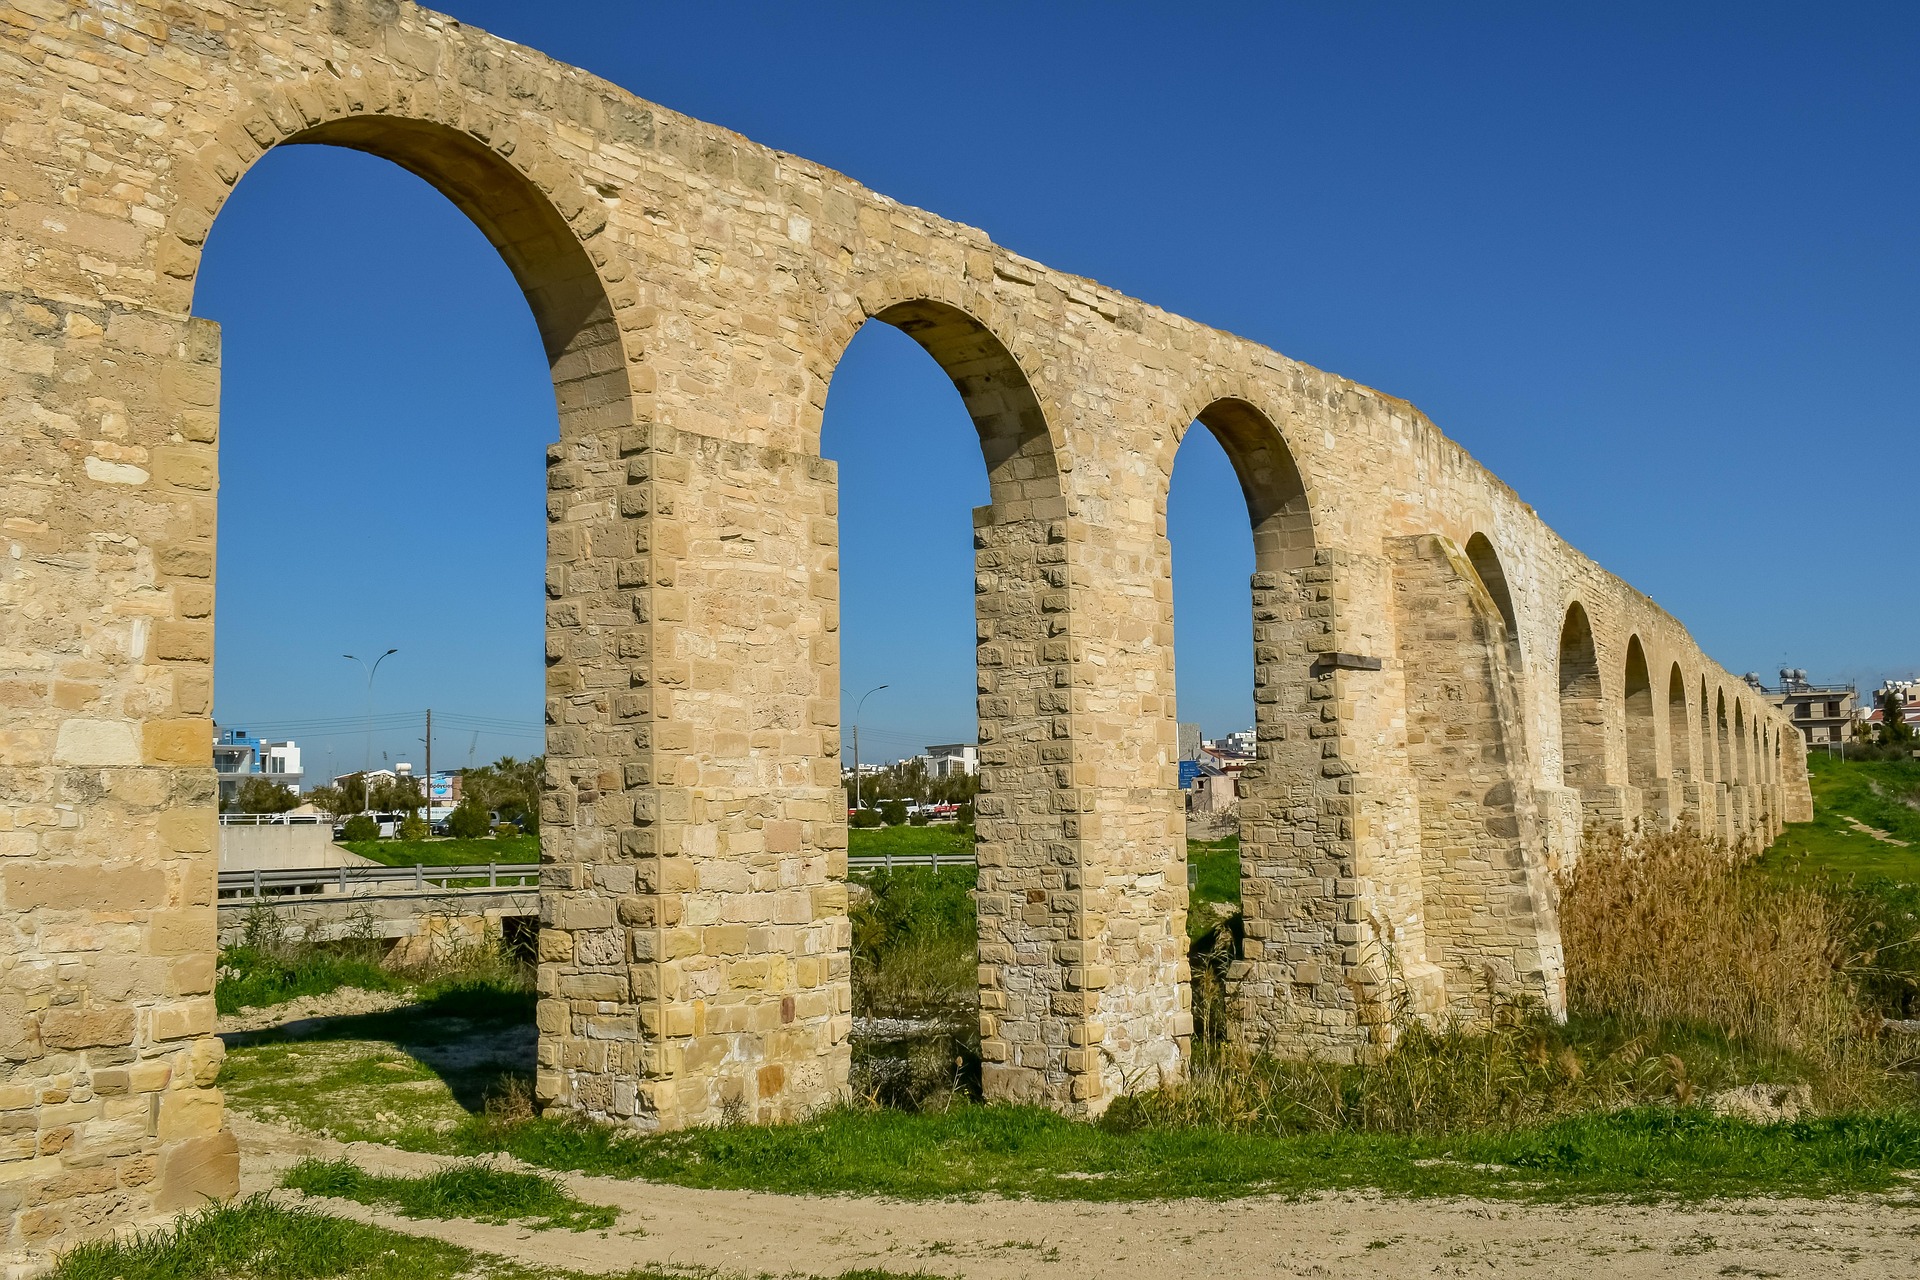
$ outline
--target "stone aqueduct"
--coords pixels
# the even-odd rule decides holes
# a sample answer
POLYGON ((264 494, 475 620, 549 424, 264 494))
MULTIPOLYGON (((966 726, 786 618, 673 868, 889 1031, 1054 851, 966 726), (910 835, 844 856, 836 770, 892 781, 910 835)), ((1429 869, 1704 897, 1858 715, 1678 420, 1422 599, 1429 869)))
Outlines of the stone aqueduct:
POLYGON ((1551 878, 1589 824, 1692 822, 1735 841, 1811 815, 1798 734, 1648 599, 1579 554, 1409 404, 1002 250, 980 232, 887 200, 839 174, 652 105, 586 73, 395 0, 0 0, 0 1066, 0 1252, 47 1246, 234 1187, 213 1033, 215 805, 209 753, 220 342, 190 311, 200 250, 227 194, 269 147, 320 142, 383 155, 436 185, 488 235, 522 284, 550 357, 561 433, 548 458, 547 743, 537 1091, 544 1104, 650 1127, 797 1116, 843 1090, 850 1023, 839 699, 835 468, 817 448, 828 381, 854 331, 874 319, 907 332, 949 373, 977 426, 992 502, 977 512, 981 1025, 988 1093, 1093 1115, 1127 1087, 1179 1076, 1189 1032, 1166 497, 1175 448, 1196 420, 1220 438, 1244 486, 1258 563, 1251 585, 1259 750, 1243 804, 1245 948, 1234 997, 1252 1038, 1274 1051, 1348 1057, 1369 1040, 1390 987, 1427 1015, 1465 1009, 1485 979, 1560 1006, 1563 971, 1551 878))

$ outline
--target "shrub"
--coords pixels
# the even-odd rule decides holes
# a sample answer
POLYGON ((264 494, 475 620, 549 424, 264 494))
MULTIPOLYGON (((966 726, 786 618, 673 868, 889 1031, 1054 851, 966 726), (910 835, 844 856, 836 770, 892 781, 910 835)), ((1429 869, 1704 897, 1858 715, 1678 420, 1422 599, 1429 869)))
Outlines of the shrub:
POLYGON ((380 834, 378 822, 369 814, 355 814, 344 825, 343 837, 345 841, 377 840, 380 834))
POLYGON ((487 811, 471 800, 463 800, 448 817, 447 828, 450 836, 466 839, 483 838, 490 833, 490 819, 487 811))
POLYGON ((410 814, 399 826, 399 837, 404 841, 418 841, 427 839, 431 835, 428 823, 416 814, 410 814))
POLYGON ((975 806, 971 803, 963 803, 958 808, 955 821, 958 826, 971 828, 975 822, 975 806))
POLYGON ((522 834, 521 827, 511 822, 501 822, 494 830, 495 837, 503 840, 515 838, 522 834))
POLYGON ((897 826, 906 824, 908 816, 906 802, 899 800, 890 800, 882 803, 879 807, 879 811, 886 824, 892 826, 897 826))
POLYGON ((880 813, 870 808, 863 808, 855 811, 849 817, 850 826, 863 829, 880 827, 884 824, 884 820, 880 813))
POLYGON ((914 826, 926 826, 930 824, 931 819, 931 815, 923 810, 910 815, 909 822, 914 826))

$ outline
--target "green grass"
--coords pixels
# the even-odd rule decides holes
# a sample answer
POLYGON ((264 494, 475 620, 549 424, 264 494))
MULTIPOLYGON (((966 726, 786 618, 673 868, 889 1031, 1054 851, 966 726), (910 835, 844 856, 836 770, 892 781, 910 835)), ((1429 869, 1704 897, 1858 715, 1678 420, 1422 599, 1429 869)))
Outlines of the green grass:
POLYGON ((849 855, 856 857, 877 857, 891 854, 896 857, 971 854, 974 846, 973 828, 930 824, 925 826, 906 825, 871 828, 850 828, 849 833, 849 855))
POLYGON ((338 954, 314 948, 283 952, 242 945, 222 949, 221 972, 215 988, 216 1010, 222 1014, 235 1014, 247 1008, 277 1005, 302 996, 323 995, 345 986, 374 991, 398 990, 405 985, 402 979, 363 954, 338 954))
POLYGON ((343 847, 356 854, 388 866, 455 866, 518 863, 537 863, 539 859, 539 836, 525 834, 513 837, 468 839, 444 838, 413 841, 395 839, 341 842, 343 847))
POLYGON ((578 1200, 550 1175, 504 1170, 472 1160, 421 1176, 381 1176, 370 1174, 347 1160, 324 1161, 308 1157, 287 1171, 281 1185, 310 1195, 349 1199, 363 1204, 387 1207, 411 1218, 463 1218, 499 1224, 518 1222, 538 1231, 560 1227, 575 1230, 608 1229, 618 1217, 617 1209, 578 1200))
MULTIPOLYGON (((84 1244, 62 1255, 48 1280, 473 1280, 587 1280, 585 1274, 557 1267, 535 1267, 508 1258, 354 1222, 301 1207, 277 1205, 263 1194, 181 1216, 172 1226, 128 1239, 84 1244)), ((676 1266, 666 1269, 638 1268, 593 1280, 721 1280, 721 1272, 676 1266)), ((864 1269, 842 1273, 836 1280, 918 1280, 924 1273, 912 1275, 864 1269)))
POLYGON ((1813 822, 1790 824, 1766 854, 1761 865, 1789 874, 1834 879, 1884 879, 1896 882, 1920 882, 1920 761, 1842 761, 1817 753, 1809 757, 1809 778, 1816 814, 1813 822), (1844 820, 1850 817, 1909 843, 1905 848, 1870 837, 1844 820))
POLYGON ((1069 1120, 1041 1108, 962 1103, 939 1113, 844 1109, 792 1126, 729 1126, 649 1138, 555 1119, 491 1128, 480 1122, 452 1134, 456 1146, 504 1150, 533 1165, 697 1187, 797 1194, 837 1193, 923 1199, 994 1193, 1048 1200, 1116 1201, 1371 1189, 1402 1195, 1465 1195, 1509 1199, 1562 1200, 1603 1195, 1678 1200, 1761 1194, 1814 1196, 1890 1189, 1920 1165, 1920 1114, 1854 1114, 1764 1126, 1714 1116, 1698 1108, 1647 1107, 1583 1115, 1541 1126, 1441 1137, 1332 1133, 1280 1136, 1199 1128, 1121 1130, 1069 1120))
POLYGON ((1815 811, 1813 822, 1790 824, 1757 863, 1762 872, 1796 883, 1810 883, 1826 889, 1852 924, 1858 985, 1864 1001, 1887 1017, 1920 1018, 1920 761, 1849 761, 1816 753, 1809 757, 1809 779, 1815 811), (1908 843, 1906 848, 1875 838, 1844 821, 1848 816, 1908 843))
POLYGON ((1211 908, 1212 903, 1223 903, 1238 907, 1241 893, 1241 875, 1238 835, 1233 835, 1220 840, 1206 841, 1189 839, 1187 843, 1190 884, 1188 908, 1188 931, 1190 944, 1204 945, 1215 933, 1221 920, 1211 908))
POLYGON ((483 1263, 489 1280, 526 1280, 561 1273, 540 1271, 447 1244, 352 1222, 302 1208, 279 1206, 260 1195, 229 1205, 210 1208, 182 1217, 171 1227, 126 1241, 85 1244, 61 1256, 50 1280, 327 1280, 340 1276, 356 1280, 450 1280, 475 1274, 483 1263))

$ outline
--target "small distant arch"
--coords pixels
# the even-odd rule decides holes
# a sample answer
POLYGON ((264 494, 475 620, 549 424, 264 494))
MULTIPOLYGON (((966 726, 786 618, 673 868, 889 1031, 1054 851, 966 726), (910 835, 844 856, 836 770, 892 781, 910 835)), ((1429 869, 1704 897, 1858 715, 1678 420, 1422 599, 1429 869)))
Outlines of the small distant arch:
POLYGON ((1605 782, 1605 724, 1601 679, 1593 633, 1585 608, 1577 601, 1569 606, 1561 628, 1558 665, 1563 784, 1578 789, 1597 787, 1605 782))
POLYGON ((1715 738, 1718 781, 1730 783, 1736 780, 1734 760, 1732 750, 1732 738, 1727 697, 1723 690, 1715 693, 1715 738))
POLYGON ((1692 725, 1685 678, 1679 664, 1675 662, 1671 665, 1668 687, 1668 712, 1671 770, 1672 776, 1683 781, 1693 780, 1695 767, 1692 725))
POLYGON ((1743 702, 1736 697, 1733 702, 1733 738, 1734 750, 1732 780, 1739 785, 1748 785, 1752 782, 1743 702))
POLYGON ((1637 634, 1629 637, 1624 664, 1624 685, 1626 750, 1629 785, 1639 788, 1651 788, 1658 780, 1656 735, 1653 696, 1650 674, 1643 646, 1637 634))
POLYGON ((1719 780, 1719 755, 1716 745, 1714 720, 1710 689, 1704 675, 1701 679, 1699 693, 1700 755, 1701 780, 1711 785, 1719 780))
POLYGON ((1475 532, 1468 540, 1465 551, 1471 565, 1504 621, 1510 662, 1517 670, 1522 656, 1517 616, 1502 563, 1492 542, 1484 533, 1475 532))

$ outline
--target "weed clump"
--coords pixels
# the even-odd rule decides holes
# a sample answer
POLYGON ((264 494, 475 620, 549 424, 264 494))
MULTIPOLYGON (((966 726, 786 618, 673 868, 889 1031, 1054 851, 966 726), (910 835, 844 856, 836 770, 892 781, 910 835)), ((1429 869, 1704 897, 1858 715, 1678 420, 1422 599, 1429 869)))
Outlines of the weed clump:
POLYGON ((424 1176, 381 1176, 370 1174, 348 1160, 324 1161, 308 1157, 287 1171, 281 1185, 314 1196, 350 1199, 363 1204, 389 1207, 411 1218, 463 1218, 498 1224, 517 1223, 539 1231, 558 1227, 576 1230, 609 1228, 618 1216, 614 1208, 586 1203, 569 1194, 553 1175, 504 1170, 477 1160, 465 1161, 424 1176))

